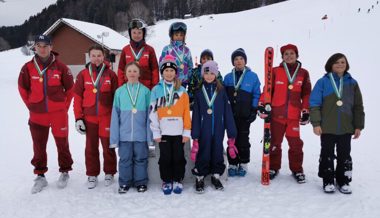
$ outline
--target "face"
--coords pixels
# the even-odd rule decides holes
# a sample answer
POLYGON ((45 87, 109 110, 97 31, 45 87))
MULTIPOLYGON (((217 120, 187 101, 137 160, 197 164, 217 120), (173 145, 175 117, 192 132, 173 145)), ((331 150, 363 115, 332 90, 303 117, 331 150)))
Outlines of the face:
POLYGON ((297 56, 294 50, 290 49, 289 49, 285 51, 282 57, 283 61, 288 64, 292 64, 296 63, 297 59, 297 56))
POLYGON ((343 57, 339 59, 332 65, 332 71, 335 73, 342 75, 346 70, 347 66, 347 62, 345 58, 343 57))
POLYGON ((214 73, 210 72, 205 72, 203 75, 204 80, 208 83, 211 83, 215 81, 216 77, 216 75, 214 73))
POLYGON ((41 58, 44 59, 49 57, 52 50, 52 46, 50 45, 48 45, 42 42, 40 42, 35 45, 36 54, 41 58))
POLYGON ((138 42, 142 40, 143 38, 143 30, 141 29, 135 28, 131 30, 131 36, 133 41, 138 42))
POLYGON ((92 51, 91 49, 89 56, 90 54, 90 62, 95 65, 98 66, 103 63, 104 59, 104 55, 102 51, 100 50, 93 49, 92 51))
POLYGON ((163 72, 163 77, 166 81, 171 82, 175 79, 176 75, 176 71, 172 68, 168 67, 169 68, 165 68, 165 70, 163 72))
POLYGON ((235 57, 234 61, 234 65, 237 70, 243 70, 245 66, 245 63, 246 65, 244 58, 242 56, 238 56, 236 57, 235 57))
POLYGON ((213 59, 209 56, 207 55, 203 55, 205 56, 202 56, 200 61, 202 65, 208 61, 213 59))
POLYGON ((175 31, 177 32, 174 32, 172 37, 173 39, 173 41, 184 41, 185 36, 184 32, 180 31, 175 31))
POLYGON ((140 74, 139 68, 135 65, 131 64, 133 65, 128 66, 126 70, 126 76, 128 80, 128 82, 132 82, 133 83, 138 81, 140 74))

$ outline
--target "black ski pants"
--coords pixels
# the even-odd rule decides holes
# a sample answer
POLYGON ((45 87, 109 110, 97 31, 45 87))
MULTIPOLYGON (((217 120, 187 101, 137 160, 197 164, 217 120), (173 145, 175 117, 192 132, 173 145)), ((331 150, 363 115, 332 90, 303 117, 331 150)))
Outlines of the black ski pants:
POLYGON ((171 181, 179 182, 183 180, 185 172, 185 168, 186 162, 184 155, 184 143, 182 143, 182 135, 176 136, 171 136, 163 135, 159 144, 160 154, 159 163, 159 167, 161 179, 165 182, 173 182, 171 181))
POLYGON ((251 162, 250 161, 250 149, 251 145, 249 141, 250 127, 251 123, 247 120, 235 117, 235 122, 237 129, 237 136, 235 140, 235 146, 237 147, 238 153, 237 158, 233 159, 229 156, 228 151, 227 153, 228 161, 230 165, 237 165, 243 163, 243 164, 251 162))

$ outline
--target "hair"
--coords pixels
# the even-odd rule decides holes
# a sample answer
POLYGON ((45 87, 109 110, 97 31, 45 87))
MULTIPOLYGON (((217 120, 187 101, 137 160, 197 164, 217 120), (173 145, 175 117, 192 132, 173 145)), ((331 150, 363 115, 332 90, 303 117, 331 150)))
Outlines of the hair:
POLYGON ((101 51, 104 56, 105 52, 102 46, 98 45, 99 44, 96 44, 92 45, 88 50, 89 55, 92 50, 97 50, 101 51))
POLYGON ((128 67, 133 65, 137 67, 139 71, 139 74, 141 74, 141 68, 137 62, 136 61, 132 61, 134 62, 131 62, 127 64, 126 65, 124 69, 124 73, 126 74, 127 70, 128 67))
POLYGON ((347 72, 348 71, 350 67, 347 59, 345 55, 341 53, 336 53, 332 55, 327 61, 325 65, 325 71, 328 73, 332 72, 332 68, 333 64, 335 64, 336 61, 342 58, 344 58, 346 61, 346 67, 345 72, 347 72))
MULTIPOLYGON (((222 83, 217 79, 217 78, 216 76, 214 81, 216 84, 216 90, 218 94, 220 91, 224 89, 224 87, 222 83)), ((197 89, 200 89, 201 88, 203 83, 205 80, 202 78, 200 83, 198 84, 197 89)))
POLYGON ((173 82, 174 82, 174 88, 175 90, 179 90, 181 86, 182 83, 180 79, 179 78, 175 78, 173 82))

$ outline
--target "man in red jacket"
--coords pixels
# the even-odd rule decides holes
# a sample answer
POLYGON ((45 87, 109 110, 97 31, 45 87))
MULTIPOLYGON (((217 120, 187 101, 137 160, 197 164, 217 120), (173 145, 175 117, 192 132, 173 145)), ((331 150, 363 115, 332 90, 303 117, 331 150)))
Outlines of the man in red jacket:
POLYGON ((274 179, 281 167, 282 150, 281 146, 284 135, 287 139, 289 147, 288 154, 290 170, 298 183, 306 183, 302 165, 303 161, 303 142, 300 138, 300 125, 306 125, 309 121, 309 99, 311 91, 311 85, 308 71, 301 67, 301 62, 298 61, 298 49, 295 45, 289 44, 281 47, 281 51, 283 62, 277 67, 273 68, 272 85, 273 83, 271 111, 265 109, 263 105, 263 94, 259 102, 258 112, 261 118, 266 118, 270 113, 271 119, 271 137, 270 160, 270 179, 274 179))
POLYGON ((57 53, 53 52, 50 38, 45 35, 39 35, 35 40, 35 48, 36 54, 31 61, 27 62, 22 68, 18 80, 18 86, 19 92, 30 114, 29 121, 30 130, 33 142, 33 147, 34 155, 31 162, 34 167, 34 172, 37 176, 35 183, 32 189, 32 193, 40 192, 43 188, 47 186, 47 181, 44 174, 48 171, 46 148, 50 127, 55 140, 58 152, 58 156, 59 170, 61 173, 57 184, 59 188, 65 188, 69 178, 68 171, 72 170, 72 166, 73 162, 69 148, 68 137, 68 110, 72 99, 73 77, 68 67, 57 59, 57 53))

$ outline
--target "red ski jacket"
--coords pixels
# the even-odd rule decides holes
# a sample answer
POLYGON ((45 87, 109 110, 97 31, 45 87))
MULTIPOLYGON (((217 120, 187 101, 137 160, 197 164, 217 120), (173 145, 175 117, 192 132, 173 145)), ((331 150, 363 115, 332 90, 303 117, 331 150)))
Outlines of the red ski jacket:
MULTIPOLYGON (((289 83, 287 74, 281 62, 280 66, 273 68, 272 85, 273 83, 272 102, 272 111, 271 113, 272 117, 277 118, 296 119, 296 120, 300 119, 301 111, 304 110, 309 110, 309 99, 311 91, 311 85, 308 71, 300 67, 298 71, 297 75, 293 82, 293 88, 289 90, 289 83)), ((294 66, 288 66, 289 71, 291 76, 293 76, 297 65, 296 63, 294 66)), ((262 103, 264 102, 264 95, 262 94, 259 102, 262 103)))
MULTIPOLYGON (((77 76, 74 88, 74 111, 75 119, 83 119, 85 115, 102 115, 111 114, 114 94, 118 87, 117 82, 117 77, 115 73, 110 69, 108 63, 106 66, 101 76, 97 85, 96 91, 94 91, 94 85, 89 72, 88 63, 87 68, 83 69, 77 76)), ((93 79, 95 82, 98 74, 95 64, 92 64, 92 73, 93 79)))
POLYGON ((144 47, 140 60, 138 62, 141 68, 141 74, 139 80, 140 82, 151 90, 159 81, 159 75, 158 64, 154 48, 150 46, 143 42, 137 47, 136 43, 132 41, 128 45, 123 48, 120 59, 118 69, 118 87, 122 86, 127 80, 125 76, 125 68, 126 64, 135 61, 135 58, 131 50, 131 46, 133 48, 136 56, 140 50, 144 47))
POLYGON ((30 112, 43 113, 52 112, 62 110, 68 110, 73 96, 72 92, 73 84, 73 77, 68 67, 57 59, 58 53, 52 52, 48 61, 44 65, 37 55, 23 66, 19 75, 18 82, 18 88, 22 99, 30 112), (34 63, 34 58, 41 70, 48 68, 41 77, 34 63))

